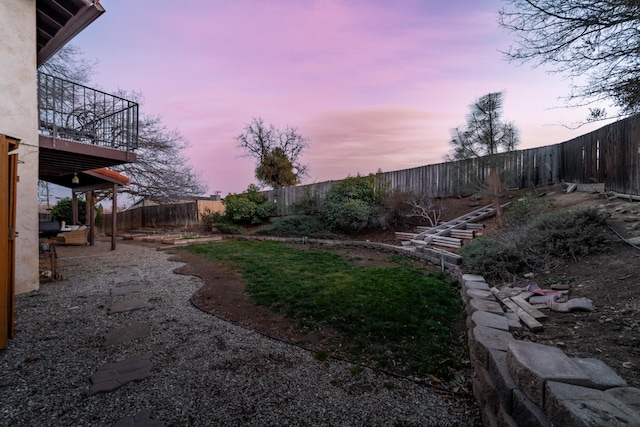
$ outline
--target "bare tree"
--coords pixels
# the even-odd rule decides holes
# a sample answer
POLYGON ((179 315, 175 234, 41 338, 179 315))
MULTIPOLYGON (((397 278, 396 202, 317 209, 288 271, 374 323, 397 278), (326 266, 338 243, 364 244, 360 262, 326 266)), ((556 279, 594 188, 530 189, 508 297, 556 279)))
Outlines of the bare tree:
POLYGON ((78 46, 67 44, 60 49, 47 61, 39 67, 39 71, 67 80, 80 84, 87 85, 91 80, 93 76, 97 61, 90 61, 84 57, 84 53, 78 46))
POLYGON ((112 167, 132 180, 129 185, 121 188, 121 192, 137 198, 147 198, 160 202, 166 202, 187 199, 207 192, 207 186, 202 180, 198 171, 194 170, 183 152, 189 147, 188 141, 176 130, 168 130, 159 117, 154 117, 142 115, 139 122, 139 134, 137 154, 137 162, 112 167))
MULTIPOLYGON (((188 141, 176 130, 168 130, 160 118, 140 114, 138 126, 138 135, 137 162, 111 167, 127 176, 132 181, 129 185, 121 188, 120 192, 128 194, 136 198, 148 198, 162 202, 184 199, 203 194, 207 190, 207 186, 202 180, 198 171, 194 170, 184 152, 189 146, 188 141)), ((78 83, 88 84, 93 74, 94 63, 88 61, 82 57, 83 53, 80 49, 67 45, 56 53, 51 59, 41 66, 40 71, 78 83)), ((82 113, 98 117, 108 115, 109 111, 105 111, 102 103, 82 105, 86 111, 82 113)), ((114 95, 140 103, 143 99, 141 93, 120 90, 114 95)))
POLYGON ((287 126, 283 131, 271 124, 267 126, 261 118, 253 118, 251 122, 245 126, 244 132, 236 137, 237 145, 243 152, 243 156, 255 158, 257 163, 255 174, 256 179, 263 185, 275 188, 299 184, 302 178, 308 174, 308 167, 300 162, 300 156, 308 146, 308 139, 299 134, 296 128, 287 126))
MULTIPOLYGON (((620 110, 620 116, 629 115, 640 111, 640 13, 640 3, 636 0, 504 0, 513 7, 499 11, 499 24, 516 36, 515 45, 505 52, 507 59, 513 61, 549 65, 557 72, 567 75, 572 80, 572 89, 567 99, 577 105, 586 105, 604 101, 612 101, 620 110)), ((595 108, 591 110, 591 120, 606 118, 606 112, 601 108, 595 108)))
POLYGON ((422 194, 412 194, 408 199, 406 203, 411 207, 411 211, 406 215, 409 217, 417 217, 423 220, 427 220, 432 227, 435 227, 440 221, 444 208, 441 200, 421 193, 422 194))

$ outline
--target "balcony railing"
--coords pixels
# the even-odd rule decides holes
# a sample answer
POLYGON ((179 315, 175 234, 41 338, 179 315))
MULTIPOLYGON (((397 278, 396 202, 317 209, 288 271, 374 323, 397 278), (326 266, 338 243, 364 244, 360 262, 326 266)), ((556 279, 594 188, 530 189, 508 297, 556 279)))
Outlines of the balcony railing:
POLYGON ((136 149, 138 145, 138 104, 134 102, 85 86, 40 72, 38 76, 39 122, 41 135, 59 139, 64 139, 124 151, 131 151, 136 149))

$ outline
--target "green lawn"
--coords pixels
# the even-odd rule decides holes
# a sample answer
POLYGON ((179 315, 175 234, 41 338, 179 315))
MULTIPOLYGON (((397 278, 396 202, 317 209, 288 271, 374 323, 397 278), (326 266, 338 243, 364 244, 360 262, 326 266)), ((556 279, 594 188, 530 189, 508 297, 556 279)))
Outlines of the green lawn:
POLYGON ((311 251, 276 242, 264 241, 230 241, 216 244, 191 246, 188 250, 216 260, 229 262, 241 272, 248 293, 257 304, 268 306, 295 319, 301 328, 314 328, 329 326, 339 332, 338 340, 328 344, 326 352, 393 371, 420 376, 434 375, 444 379, 451 378, 458 366, 462 347, 453 325, 462 317, 462 306, 454 284, 447 281, 439 274, 428 274, 425 268, 413 266, 405 257, 389 255, 392 267, 355 266, 329 247, 311 251))

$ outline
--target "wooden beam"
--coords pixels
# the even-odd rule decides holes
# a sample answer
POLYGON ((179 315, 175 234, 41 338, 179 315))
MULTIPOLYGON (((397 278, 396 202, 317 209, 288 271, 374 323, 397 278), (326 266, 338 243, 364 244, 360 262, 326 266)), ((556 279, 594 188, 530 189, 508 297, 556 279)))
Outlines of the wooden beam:
POLYGON ((535 319, 543 319, 547 318, 547 315, 539 311, 526 301, 523 297, 518 295, 519 296, 512 296, 511 299, 513 301, 535 319))
POLYGON ((491 291, 498 300, 509 309, 513 312, 517 314, 524 324, 531 330, 535 332, 543 329, 543 325, 534 318, 517 304, 510 298, 499 298, 499 290, 496 288, 492 288, 491 291))

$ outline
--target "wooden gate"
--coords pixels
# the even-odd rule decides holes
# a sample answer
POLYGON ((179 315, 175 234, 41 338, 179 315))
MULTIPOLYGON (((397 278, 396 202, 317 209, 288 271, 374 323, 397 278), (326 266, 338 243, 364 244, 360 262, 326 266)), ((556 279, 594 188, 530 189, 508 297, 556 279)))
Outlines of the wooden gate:
POLYGON ((9 339, 15 335, 15 313, 14 309, 15 279, 15 250, 16 200, 17 166, 17 154, 8 154, 18 147, 19 140, 11 137, 0 134, 0 176, 3 182, 0 191, 0 349, 6 348, 9 339))

